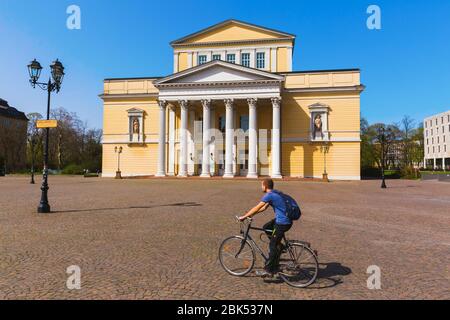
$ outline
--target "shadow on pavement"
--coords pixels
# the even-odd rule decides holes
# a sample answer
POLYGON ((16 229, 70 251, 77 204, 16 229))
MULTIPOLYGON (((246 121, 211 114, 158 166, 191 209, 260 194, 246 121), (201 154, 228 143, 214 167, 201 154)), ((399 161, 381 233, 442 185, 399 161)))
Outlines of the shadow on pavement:
POLYGON ((315 284, 309 287, 309 289, 322 289, 331 288, 343 283, 342 276, 346 276, 351 274, 352 270, 348 267, 344 266, 337 262, 330 263, 319 263, 319 270, 318 277, 315 284))
POLYGON ((75 213, 84 212, 105 211, 119 210, 136 209, 149 209, 165 207, 198 207, 203 205, 195 202, 186 202, 184 203, 177 203, 160 205, 146 206, 133 206, 129 207, 113 208, 96 208, 88 209, 72 210, 56 211, 52 211, 52 213, 75 213))
MULTIPOLYGON (((319 271, 317 279, 315 283, 309 287, 303 289, 324 289, 331 288, 343 283, 342 276, 346 276, 351 274, 352 270, 348 267, 342 265, 336 262, 330 263, 319 263, 319 271)), ((281 279, 272 279, 263 282, 274 284, 284 284, 284 281, 281 279)), ((245 277, 253 278, 261 278, 253 272, 245 277)))

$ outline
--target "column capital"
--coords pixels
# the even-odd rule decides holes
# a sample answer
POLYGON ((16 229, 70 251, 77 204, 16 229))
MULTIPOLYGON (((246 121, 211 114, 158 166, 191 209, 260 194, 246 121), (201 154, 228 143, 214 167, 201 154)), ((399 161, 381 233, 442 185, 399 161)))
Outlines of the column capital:
POLYGON ((189 104, 188 100, 179 100, 178 102, 182 110, 187 110, 189 105, 189 104))
POLYGON ((226 99, 224 100, 225 106, 228 109, 232 109, 234 106, 234 99, 226 99))
POLYGON ((168 102, 167 107, 169 110, 170 111, 175 112, 176 108, 176 106, 170 103, 169 104, 168 102))
POLYGON ((158 100, 158 104, 160 108, 160 109, 164 109, 166 108, 168 103, 167 102, 166 100, 158 100))
POLYGON ((247 100, 249 107, 254 108, 258 105, 257 104, 258 99, 256 98, 251 98, 247 99, 247 100))
POLYGON ((209 109, 211 105, 211 99, 203 99, 202 101, 201 99, 201 103, 203 107, 204 108, 205 108, 209 109))
POLYGON ((281 100, 282 101, 280 97, 275 97, 271 99, 272 102, 272 106, 275 108, 280 108, 281 104, 281 100))

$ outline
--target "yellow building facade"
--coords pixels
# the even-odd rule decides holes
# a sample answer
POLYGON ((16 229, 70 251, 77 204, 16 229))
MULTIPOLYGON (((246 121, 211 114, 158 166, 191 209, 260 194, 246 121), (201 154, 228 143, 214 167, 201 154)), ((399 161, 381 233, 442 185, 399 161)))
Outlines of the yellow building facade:
POLYGON ((104 102, 103 155, 103 177, 114 177, 119 168, 124 177, 147 176, 165 177, 170 176, 186 177, 191 176, 232 178, 237 177, 257 178, 262 176, 322 178, 325 171, 331 180, 360 180, 360 95, 365 88, 360 81, 360 69, 309 71, 292 71, 292 60, 295 43, 295 35, 235 20, 228 20, 172 42, 174 67, 173 73, 167 77, 106 79, 101 97, 104 102))

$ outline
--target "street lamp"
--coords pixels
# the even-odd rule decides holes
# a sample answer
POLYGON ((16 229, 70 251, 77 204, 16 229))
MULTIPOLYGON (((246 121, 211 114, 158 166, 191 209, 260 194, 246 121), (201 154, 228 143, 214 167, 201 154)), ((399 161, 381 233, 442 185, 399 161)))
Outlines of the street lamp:
MULTIPOLYGON (((30 83, 34 89, 37 86, 46 91, 48 96, 47 103, 47 120, 50 120, 50 104, 51 92, 55 91, 57 94, 60 90, 64 74, 64 68, 59 60, 54 61, 50 66, 52 78, 49 77, 48 83, 42 82, 38 82, 42 69, 42 65, 35 59, 28 65, 28 69, 30 78, 30 83)), ((46 133, 44 147, 44 159, 43 180, 41 188, 41 199, 38 208, 38 213, 51 213, 50 206, 48 202, 48 159, 49 137, 49 128, 46 128, 46 133)))
POLYGON ((327 170, 327 167, 326 156, 329 152, 330 147, 328 142, 326 142, 322 145, 321 146, 321 151, 324 155, 324 166, 323 181, 325 182, 329 182, 327 170))
POLYGON ((385 129, 385 127, 379 127, 378 130, 378 140, 380 144, 381 150, 381 167, 382 183, 381 187, 382 189, 386 189, 387 188, 385 180, 385 164, 386 158, 385 160, 386 152, 386 145, 391 138, 393 133, 391 129, 392 128, 385 129))
POLYGON ((120 168, 120 154, 121 154, 123 150, 122 146, 118 147, 116 145, 115 149, 115 153, 119 154, 118 155, 118 168, 117 170, 115 179, 122 179, 120 168))

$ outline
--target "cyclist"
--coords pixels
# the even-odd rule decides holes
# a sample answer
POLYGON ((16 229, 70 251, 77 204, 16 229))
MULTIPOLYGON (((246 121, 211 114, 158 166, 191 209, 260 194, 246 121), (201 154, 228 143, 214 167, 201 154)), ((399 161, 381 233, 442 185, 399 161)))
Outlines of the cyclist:
POLYGON ((281 250, 281 241, 286 233, 291 229, 293 223, 287 214, 286 205, 280 192, 274 189, 274 183, 272 179, 265 179, 262 183, 262 190, 265 194, 262 198, 260 203, 249 211, 243 216, 239 218, 242 222, 243 221, 267 210, 270 205, 273 208, 275 213, 275 218, 264 225, 264 230, 273 230, 270 235, 269 254, 269 258, 265 266, 264 271, 256 273, 265 278, 274 277, 277 272, 281 250))

